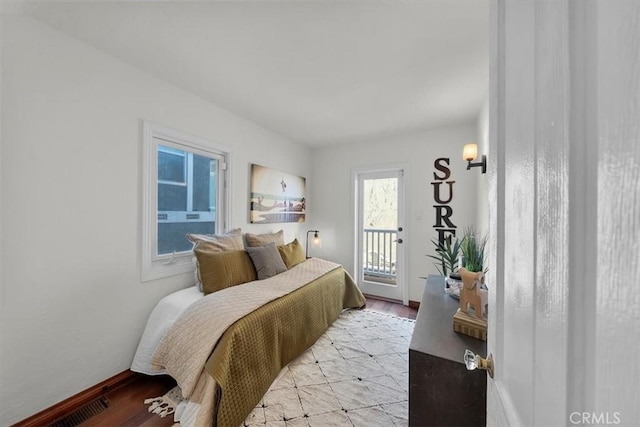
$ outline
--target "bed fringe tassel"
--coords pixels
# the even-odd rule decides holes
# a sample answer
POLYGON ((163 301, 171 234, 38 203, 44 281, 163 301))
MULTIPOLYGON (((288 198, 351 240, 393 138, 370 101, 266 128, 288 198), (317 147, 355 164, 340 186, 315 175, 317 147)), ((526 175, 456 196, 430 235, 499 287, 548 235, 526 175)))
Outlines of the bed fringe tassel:
POLYGON ((143 403, 149 405, 148 411, 158 415, 163 418, 174 413, 177 406, 182 399, 181 389, 177 386, 176 386, 165 394, 165 395, 153 398, 145 399, 143 403))

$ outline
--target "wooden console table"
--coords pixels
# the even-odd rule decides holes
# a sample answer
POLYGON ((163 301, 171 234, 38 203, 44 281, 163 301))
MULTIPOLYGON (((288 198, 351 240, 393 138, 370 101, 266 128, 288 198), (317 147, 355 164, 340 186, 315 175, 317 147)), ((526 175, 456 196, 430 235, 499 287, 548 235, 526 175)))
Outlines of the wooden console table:
POLYGON ((459 301, 444 293, 444 279, 440 276, 430 275, 427 279, 409 349, 409 426, 486 426, 486 372, 481 370, 467 371, 462 358, 466 348, 483 357, 486 357, 486 342, 453 332, 453 316, 459 306, 459 301))

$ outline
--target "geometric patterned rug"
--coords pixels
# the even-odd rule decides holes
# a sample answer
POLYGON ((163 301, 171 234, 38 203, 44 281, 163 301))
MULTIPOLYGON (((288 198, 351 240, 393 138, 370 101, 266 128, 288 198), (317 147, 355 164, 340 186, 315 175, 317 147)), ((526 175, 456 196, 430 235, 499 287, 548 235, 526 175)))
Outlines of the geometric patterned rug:
POLYGON ((415 321, 386 314, 365 310, 349 310, 342 314, 319 340, 312 347, 283 369, 261 401, 244 422, 244 426, 323 426, 408 426, 408 349, 415 321))
MULTIPOLYGON (((408 426, 408 348, 416 320, 409 319, 367 310, 348 310, 343 313, 314 345, 283 369, 261 400, 244 422, 244 426, 294 427, 393 426, 408 426)), ((180 391, 177 387, 162 396, 145 400, 150 405, 149 410, 163 417, 172 414, 180 398, 180 391)))

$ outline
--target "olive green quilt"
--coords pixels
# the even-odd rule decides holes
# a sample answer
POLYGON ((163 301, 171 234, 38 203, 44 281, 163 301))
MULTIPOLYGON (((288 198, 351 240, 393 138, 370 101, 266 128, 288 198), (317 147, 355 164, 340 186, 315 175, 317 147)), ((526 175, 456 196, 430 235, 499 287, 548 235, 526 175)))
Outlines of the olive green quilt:
POLYGON ((163 368, 176 379, 187 401, 180 415, 181 425, 239 426, 259 401, 283 367, 312 345, 339 316, 343 308, 362 307, 365 303, 365 299, 353 280, 341 266, 324 260, 312 258, 282 273, 267 279, 232 287, 209 295, 191 307, 182 315, 163 339, 154 356, 153 364, 163 368))

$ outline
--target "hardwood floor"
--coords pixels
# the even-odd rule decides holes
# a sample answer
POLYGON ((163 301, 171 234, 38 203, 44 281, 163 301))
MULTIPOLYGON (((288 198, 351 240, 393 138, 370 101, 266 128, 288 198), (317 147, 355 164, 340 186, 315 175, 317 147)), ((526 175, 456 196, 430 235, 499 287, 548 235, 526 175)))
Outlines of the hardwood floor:
MULTIPOLYGON (((106 396, 110 403, 109 407, 101 413, 84 422, 80 426, 155 426, 164 427, 173 425, 173 416, 163 418, 148 412, 147 407, 143 402, 146 398, 160 396, 172 388, 176 384, 172 378, 165 376, 153 377, 139 374, 132 381, 110 392, 106 396)), ((376 299, 368 297, 366 309, 412 319, 416 319, 417 309, 404 306, 400 304, 376 299)))
POLYGON ((399 317, 403 317, 411 319, 416 319, 418 309, 407 306, 401 304, 383 300, 379 300, 368 296, 367 299, 367 304, 365 308, 369 310, 391 314, 399 317))
POLYGON ((161 396, 175 386, 175 381, 170 376, 149 376, 138 373, 135 378, 129 383, 108 393, 106 396, 110 403, 108 408, 84 422, 79 426, 127 426, 131 427, 140 426, 153 426, 164 427, 173 425, 173 415, 162 418, 155 414, 148 412, 148 407, 144 404, 144 400, 151 397, 161 396))

